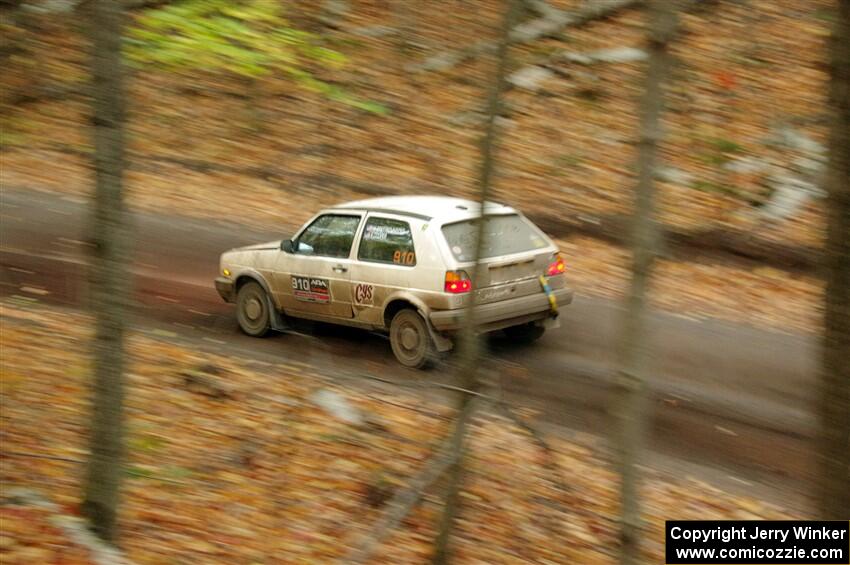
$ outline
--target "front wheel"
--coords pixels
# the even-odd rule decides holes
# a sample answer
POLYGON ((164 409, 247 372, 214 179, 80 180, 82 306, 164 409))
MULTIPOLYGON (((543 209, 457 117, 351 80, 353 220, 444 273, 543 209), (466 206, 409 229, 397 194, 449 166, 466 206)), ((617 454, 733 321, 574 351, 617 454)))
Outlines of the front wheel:
POLYGON ((508 338, 513 341, 522 344, 529 344, 541 338, 545 332, 545 328, 543 325, 533 322, 523 324, 506 328, 503 331, 508 338))
POLYGON ((242 331, 248 335, 255 337, 261 337, 267 334, 270 329, 270 320, 269 301, 263 288, 256 282, 250 281, 240 287, 237 296, 237 320, 242 331))
POLYGON ((431 363, 436 357, 436 350, 425 320, 415 311, 411 309, 404 309, 397 312, 390 323, 390 341, 393 352, 397 360, 404 366, 417 369, 425 367, 431 363))

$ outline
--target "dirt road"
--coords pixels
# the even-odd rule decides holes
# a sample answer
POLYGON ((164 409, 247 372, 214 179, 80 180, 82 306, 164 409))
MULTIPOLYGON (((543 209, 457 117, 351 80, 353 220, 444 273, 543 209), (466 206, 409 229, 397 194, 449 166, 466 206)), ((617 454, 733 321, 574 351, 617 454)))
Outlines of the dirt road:
MULTIPOLYGON (((712 320, 696 320, 657 311, 651 321, 657 374, 652 383, 653 397, 652 455, 646 463, 667 472, 693 475, 803 511, 808 507, 805 495, 813 471, 811 449, 814 421, 810 410, 815 392, 817 342, 813 336, 778 333, 712 320)), ((422 374, 398 367, 384 338, 371 332, 305 324, 295 333, 259 340, 239 334, 231 306, 221 302, 212 286, 220 252, 231 247, 277 239, 294 231, 284 218, 279 233, 257 230, 226 217, 214 222, 139 213, 132 218, 136 232, 133 268, 136 275, 137 324, 165 329, 202 347, 245 357, 297 360, 329 372, 378 374, 395 379, 447 378, 438 371, 422 374)), ((501 339, 489 340, 493 364, 502 370, 504 391, 515 403, 538 409, 541 422, 565 434, 582 433, 603 443, 613 429, 608 412, 612 396, 611 361, 618 328, 619 304, 579 295, 575 303, 563 310, 561 327, 530 347, 515 347, 501 339)), ((85 307, 86 206, 83 200, 37 192, 5 190, 0 199, 0 294, 28 296, 66 307, 85 307)))

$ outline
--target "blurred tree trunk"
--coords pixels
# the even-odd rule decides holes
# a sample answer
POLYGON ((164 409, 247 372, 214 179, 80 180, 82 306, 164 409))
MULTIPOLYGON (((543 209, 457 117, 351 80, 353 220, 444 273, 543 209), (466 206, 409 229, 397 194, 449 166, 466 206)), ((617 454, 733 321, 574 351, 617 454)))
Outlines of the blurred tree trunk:
POLYGON ((632 275, 629 293, 626 299, 619 353, 618 391, 619 445, 619 460, 621 479, 621 551, 620 562, 625 564, 639 562, 641 524, 638 466, 643 443, 644 429, 648 416, 646 412, 646 380, 648 368, 648 334, 646 295, 660 238, 655 221, 655 193, 654 178, 658 144, 661 138, 661 122, 666 84, 669 80, 672 57, 667 47, 677 29, 677 16, 673 0, 653 0, 649 3, 648 40, 649 55, 643 93, 639 106, 640 126, 637 168, 638 180, 634 201, 632 233, 632 275))
POLYGON ((840 0, 831 42, 830 64, 831 70, 830 103, 833 114, 829 144, 829 161, 827 177, 827 198, 828 222, 825 261, 826 284, 821 401, 820 481, 818 496, 818 515, 820 519, 843 520, 850 518, 850 0, 840 0))
POLYGON ((91 69, 92 74, 94 163, 96 187, 91 232, 93 251, 91 266, 91 306, 96 320, 93 353, 94 387, 90 441, 90 456, 84 488, 82 510, 97 535, 107 541, 115 541, 117 532, 117 508, 123 456, 123 421, 122 417, 125 319, 129 298, 129 284, 127 268, 129 249, 129 236, 122 191, 125 146, 124 139, 125 103, 123 88, 124 73, 121 54, 124 12, 120 3, 113 0, 89 0, 85 6, 88 29, 92 42, 91 69))
MULTIPOLYGON (((458 368, 458 381, 463 388, 475 393, 479 386, 478 380, 480 337, 475 332, 475 280, 482 280, 477 275, 480 265, 479 260, 484 247, 486 234, 484 218, 485 204, 488 200, 495 171, 495 152, 498 132, 496 121, 500 113, 502 94, 506 86, 506 74, 508 62, 509 34, 517 14, 518 0, 506 0, 505 10, 497 53, 496 66, 488 94, 485 129, 481 142, 481 164, 478 178, 480 215, 477 225, 477 231, 474 272, 472 273, 473 291, 469 296, 466 319, 459 346, 461 359, 458 368)), ((460 490, 462 482, 466 431, 471 418, 475 398, 470 394, 461 393, 458 421, 452 436, 452 450, 458 456, 447 472, 447 491, 443 513, 439 524, 432 563, 441 565, 449 562, 451 558, 450 539, 455 517, 458 511, 460 490)))

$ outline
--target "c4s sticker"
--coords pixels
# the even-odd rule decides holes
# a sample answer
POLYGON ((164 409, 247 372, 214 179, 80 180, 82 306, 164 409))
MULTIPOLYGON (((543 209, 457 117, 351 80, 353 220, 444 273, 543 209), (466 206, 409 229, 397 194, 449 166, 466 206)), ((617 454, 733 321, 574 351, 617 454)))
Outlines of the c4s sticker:
POLYGON ((368 284, 360 283, 355 286, 354 293, 354 299, 356 304, 373 304, 373 299, 374 287, 368 284))

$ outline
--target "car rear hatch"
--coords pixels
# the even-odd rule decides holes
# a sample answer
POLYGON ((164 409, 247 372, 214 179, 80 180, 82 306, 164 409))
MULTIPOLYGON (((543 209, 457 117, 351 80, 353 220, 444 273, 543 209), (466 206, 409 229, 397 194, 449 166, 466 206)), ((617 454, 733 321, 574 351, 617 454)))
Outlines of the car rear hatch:
POLYGON ((530 254, 504 262, 500 261, 494 262, 484 260, 477 276, 473 276, 473 288, 476 293, 476 302, 481 304, 524 296, 542 291, 539 276, 544 273, 552 255, 551 250, 543 253, 530 254))
MULTIPOLYGON (((473 279, 472 286, 476 295, 476 302, 481 304, 519 297, 542 291, 538 277, 545 273, 555 251, 548 239, 530 221, 518 214, 487 216, 480 270, 477 274, 473 273, 474 267, 470 266, 465 269, 473 279)), ((465 220, 443 226, 443 234, 454 257, 460 262, 472 261, 476 252, 477 220, 465 220)))

